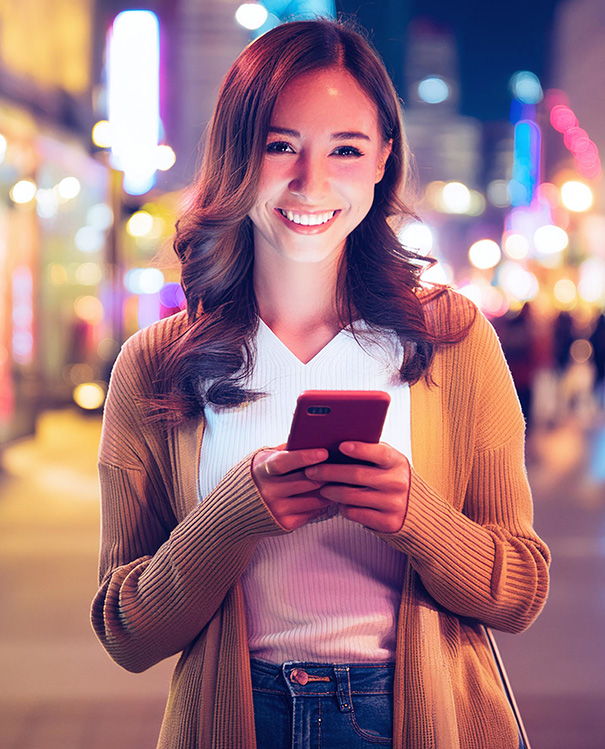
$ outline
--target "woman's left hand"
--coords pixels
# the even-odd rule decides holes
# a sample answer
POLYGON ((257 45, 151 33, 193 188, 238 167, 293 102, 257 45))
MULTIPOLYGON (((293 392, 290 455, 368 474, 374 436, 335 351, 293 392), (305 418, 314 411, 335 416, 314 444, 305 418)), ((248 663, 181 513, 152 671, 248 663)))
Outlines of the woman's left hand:
POLYGON ((305 475, 312 480, 327 483, 318 491, 321 495, 338 504, 340 513, 346 518, 359 523, 370 529, 385 533, 395 533, 399 531, 405 518, 408 501, 410 478, 409 462, 405 456, 386 443, 343 442, 339 447, 342 453, 356 460, 371 462, 373 465, 323 463, 305 468, 305 475))

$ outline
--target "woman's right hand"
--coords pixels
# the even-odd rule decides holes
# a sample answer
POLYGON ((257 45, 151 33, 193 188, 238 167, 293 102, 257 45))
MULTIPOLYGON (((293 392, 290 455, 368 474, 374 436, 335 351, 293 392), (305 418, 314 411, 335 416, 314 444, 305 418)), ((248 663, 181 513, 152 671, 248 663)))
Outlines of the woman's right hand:
POLYGON ((252 464, 252 476, 264 500, 277 521, 288 531, 295 530, 323 513, 326 507, 333 503, 317 493, 325 482, 313 481, 305 476, 304 469, 326 460, 329 452, 324 449, 311 449, 287 451, 284 444, 277 448, 262 450, 255 454, 252 464))

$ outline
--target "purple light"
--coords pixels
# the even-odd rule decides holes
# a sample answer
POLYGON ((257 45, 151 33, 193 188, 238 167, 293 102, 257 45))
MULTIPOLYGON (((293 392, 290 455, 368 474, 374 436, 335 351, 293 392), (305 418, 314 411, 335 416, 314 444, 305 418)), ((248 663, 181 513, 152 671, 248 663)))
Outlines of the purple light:
POLYGON ((160 295, 160 300, 163 306, 167 308, 181 308, 185 301, 185 295, 181 286, 179 283, 166 283, 159 293, 160 295))

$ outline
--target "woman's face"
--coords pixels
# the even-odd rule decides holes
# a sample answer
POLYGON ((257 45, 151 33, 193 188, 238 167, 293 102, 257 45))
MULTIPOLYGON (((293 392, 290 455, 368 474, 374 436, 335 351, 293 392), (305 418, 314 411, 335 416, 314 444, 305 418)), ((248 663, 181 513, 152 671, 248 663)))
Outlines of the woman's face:
POLYGON ((376 105, 370 100, 349 73, 340 69, 327 69, 302 75, 288 84, 278 98, 273 111, 256 202, 249 214, 254 227, 255 255, 262 253, 270 258, 278 256, 302 263, 314 263, 339 257, 343 251, 347 237, 368 213, 373 201, 375 184, 381 180, 391 143, 385 145, 379 131, 376 105))

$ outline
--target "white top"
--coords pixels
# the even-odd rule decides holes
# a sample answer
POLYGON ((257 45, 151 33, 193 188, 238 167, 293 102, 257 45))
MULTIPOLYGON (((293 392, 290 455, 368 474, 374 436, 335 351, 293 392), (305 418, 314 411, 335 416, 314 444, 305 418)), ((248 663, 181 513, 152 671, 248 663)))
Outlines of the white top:
MULTIPOLYGON (((299 659, 316 662, 376 662, 394 659, 397 613, 407 558, 364 527, 339 516, 309 523, 289 534, 261 540, 242 578, 251 655, 276 663, 299 659)), ((408 385, 400 382, 398 368, 402 359, 402 346, 394 334, 383 334, 377 343, 375 334, 366 335, 367 328, 362 322, 354 325, 361 347, 348 329, 342 330, 307 364, 302 363, 261 320, 256 340, 256 362, 246 386, 267 393, 267 397, 243 407, 216 410, 207 406, 201 458, 200 496, 205 498, 234 464, 259 447, 286 443, 298 395, 305 390, 385 390, 392 397, 381 438, 411 459, 410 398, 408 385)))

